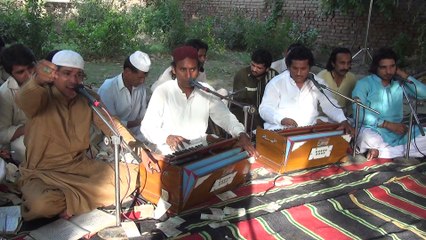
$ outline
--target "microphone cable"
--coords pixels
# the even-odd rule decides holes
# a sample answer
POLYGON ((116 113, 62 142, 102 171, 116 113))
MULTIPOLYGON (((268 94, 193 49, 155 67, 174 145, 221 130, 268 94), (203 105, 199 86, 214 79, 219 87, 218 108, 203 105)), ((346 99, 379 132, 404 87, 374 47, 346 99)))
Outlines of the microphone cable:
MULTIPOLYGON (((414 134, 413 138, 413 142, 416 149, 423 157, 426 157, 426 156, 420 149, 417 144, 416 139, 417 138, 414 134)), ((418 107, 417 105, 418 93, 416 84, 413 84, 414 86, 415 100, 416 98, 415 112, 417 112, 418 107)), ((412 124, 411 126, 413 128, 408 130, 411 131, 413 131, 411 130, 415 128, 415 125, 412 124)), ((407 141, 411 141, 412 140, 407 138, 407 141)), ((424 126, 419 125, 421 126, 418 126, 419 128, 424 126)), ((410 149, 407 150, 410 151, 410 149)), ((412 114, 414 113, 409 113, 412 114)), ((409 125, 410 127, 410 124, 409 125)))

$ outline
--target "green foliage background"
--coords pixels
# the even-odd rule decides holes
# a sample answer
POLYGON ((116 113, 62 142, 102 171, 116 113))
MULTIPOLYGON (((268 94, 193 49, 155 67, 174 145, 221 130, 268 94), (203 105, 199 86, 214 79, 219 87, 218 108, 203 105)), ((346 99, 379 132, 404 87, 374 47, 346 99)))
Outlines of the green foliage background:
POLYGON ((291 43, 296 41, 311 45, 315 42, 317 34, 316 29, 311 29, 305 32, 301 31, 298 25, 287 19, 282 19, 280 14, 283 0, 275 1, 273 14, 265 21, 246 19, 239 15, 225 18, 211 17, 204 17, 186 22, 181 10, 181 4, 179 0, 160 0, 150 1, 148 6, 134 6, 128 9, 111 4, 115 1, 93 0, 73 1, 74 10, 65 16, 46 11, 44 0, 29 0, 20 6, 13 0, 3 0, 0 4, 0 20, 0 29, 7 42, 22 42, 31 48, 40 59, 53 49, 72 49, 79 52, 88 59, 108 59, 125 55, 134 50, 139 49, 152 53, 159 52, 167 52, 171 49, 191 38, 200 38, 208 43, 213 53, 223 53, 226 49, 235 50, 252 51, 257 48, 267 48, 278 58, 284 49, 291 43))

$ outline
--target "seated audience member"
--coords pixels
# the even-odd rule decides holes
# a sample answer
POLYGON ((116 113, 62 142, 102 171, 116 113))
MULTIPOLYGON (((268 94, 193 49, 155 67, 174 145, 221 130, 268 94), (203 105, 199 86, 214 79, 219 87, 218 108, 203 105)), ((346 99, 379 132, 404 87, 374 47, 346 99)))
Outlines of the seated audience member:
MULTIPOLYGON (((219 98, 198 88, 195 88, 190 85, 190 79, 196 79, 199 73, 199 67, 197 50, 189 46, 184 46, 174 49, 173 54, 172 70, 177 80, 175 81, 168 81, 159 86, 154 92, 149 103, 146 113, 141 125, 141 131, 148 141, 157 146, 157 149, 166 154, 184 147, 184 143, 189 143, 190 140, 207 138, 206 133, 209 117, 218 125, 234 137, 238 136, 240 145, 253 156, 257 156, 257 153, 244 130, 244 127, 221 101, 219 98)), ((208 84, 202 83, 206 87, 211 88, 208 84)))
MULTIPOLYGON (((371 74, 359 80, 358 80, 352 93, 352 98, 357 98, 364 104, 373 109, 377 110, 381 114, 376 114, 370 111, 361 109, 359 121, 362 126, 357 142, 357 146, 360 153, 367 153, 367 160, 378 157, 383 158, 392 158, 404 156, 406 151, 408 125, 402 122, 403 118, 403 91, 400 81, 404 84, 407 92, 412 97, 422 99, 426 99, 426 87, 424 84, 410 76, 405 72, 397 67, 398 58, 395 52, 389 48, 380 48, 374 55, 369 71, 371 74)), ((426 153, 426 137, 419 136, 420 132, 418 126, 415 126, 411 136, 412 140, 409 156, 419 157, 426 153)))
POLYGON ((295 47, 302 46, 302 44, 298 43, 294 43, 289 46, 288 47, 285 52, 282 53, 283 57, 283 58, 278 60, 271 63, 271 68, 275 70, 279 73, 281 73, 287 70, 287 66, 285 62, 285 58, 291 49, 295 47))
MULTIPOLYGON (((9 75, 4 69, 2 65, 1 60, 0 61, 0 85, 1 85, 6 81, 9 76, 9 75)), ((0 54, 2 50, 5 46, 5 43, 0 35, 0 54)))
MULTIPOLYGON (((249 127, 251 125, 251 129, 246 129, 249 131, 256 129, 258 126, 263 126, 263 120, 259 117, 258 109, 263 96, 266 84, 275 76, 278 74, 275 70, 270 68, 272 57, 268 51, 264 49, 259 49, 252 52, 250 65, 239 70, 234 77, 233 84, 233 92, 234 90, 233 100, 242 103, 256 107, 256 112, 253 117, 253 119, 248 119, 249 127), (253 124, 250 124, 252 120, 253 124)), ((230 109, 240 122, 244 122, 244 112, 242 108, 232 103, 230 109)))
MULTIPOLYGON (((330 88, 344 95, 345 96, 350 97, 353 89, 356 83, 356 79, 354 74, 350 72, 352 62, 352 58, 350 50, 346 48, 335 48, 332 52, 329 58, 325 69, 318 73, 318 77, 324 79, 328 86, 330 88)), ((351 102, 344 98, 338 95, 334 94, 334 98, 337 100, 338 104, 342 107, 344 112, 348 115, 352 113, 352 107, 351 102)))
MULTIPOLYGON (((36 75, 29 80, 19 91, 16 100, 18 105, 24 112, 28 118, 25 142, 27 149, 26 161, 21 163, 19 184, 22 194, 22 215, 24 220, 30 220, 43 217, 50 218, 59 215, 65 218, 91 211, 96 208, 114 204, 115 196, 114 173, 114 165, 88 158, 85 153, 89 146, 89 131, 92 120, 101 129, 105 129, 105 133, 110 132, 106 125, 90 107, 87 99, 74 90, 77 85, 82 83, 84 76, 84 59, 77 53, 70 50, 62 50, 54 55, 51 63, 45 60, 40 61, 36 67, 36 75)), ((121 199, 132 192, 135 188, 139 166, 120 163, 120 180, 121 199)), ((124 127, 119 126, 118 130, 127 142, 134 141, 124 127)), ((150 160, 144 157, 143 162, 147 166, 145 162, 150 160)))
MULTIPOLYGON (((0 86, 0 107, 1 111, 0 120, 0 144, 9 149, 13 160, 17 162, 22 162, 25 158, 25 152, 24 139, 25 127, 27 119, 23 111, 19 108, 15 102, 15 96, 24 83, 29 80, 33 73, 36 60, 31 50, 22 44, 15 44, 8 47, 3 50, 0 58, 5 70, 10 76, 4 84, 0 86)), ((35 101, 35 99, 30 100, 35 101)))
POLYGON ((149 56, 145 53, 140 51, 136 51, 125 59, 123 67, 123 72, 113 78, 105 80, 105 82, 99 88, 98 93, 102 101, 105 105, 110 114, 119 118, 123 125, 127 127, 135 136, 139 141, 145 141, 140 131, 140 125, 145 113, 147 105, 147 90, 144 83, 149 71, 151 63, 149 56))
MULTIPOLYGON (((205 62, 207 58, 208 44, 198 39, 189 39, 185 44, 186 46, 190 46, 196 49, 197 50, 199 65, 199 72, 198 76, 196 80, 202 82, 206 82, 207 78, 206 73, 204 67, 205 62)), ((173 73, 172 68, 170 65, 162 74, 158 79, 157 81, 153 83, 151 87, 151 91, 154 92, 154 91, 158 86, 167 81, 176 79, 176 75, 173 73)), ((227 95, 227 92, 224 92, 223 95, 227 95)))
MULTIPOLYGON (((259 110, 261 116, 265 121, 264 129, 280 129, 290 127, 304 126, 317 124, 317 119, 319 115, 318 108, 319 104, 326 115, 335 122, 341 123, 341 127, 352 134, 353 130, 349 124, 342 110, 333 106, 330 102, 331 100, 336 106, 337 102, 330 94, 325 91, 329 99, 308 79, 309 72, 314 63, 313 54, 307 47, 301 46, 292 49, 286 57, 286 63, 289 69, 271 80, 266 87, 264 95, 259 110)), ((316 77, 316 80, 320 83, 325 85, 324 80, 316 77)))

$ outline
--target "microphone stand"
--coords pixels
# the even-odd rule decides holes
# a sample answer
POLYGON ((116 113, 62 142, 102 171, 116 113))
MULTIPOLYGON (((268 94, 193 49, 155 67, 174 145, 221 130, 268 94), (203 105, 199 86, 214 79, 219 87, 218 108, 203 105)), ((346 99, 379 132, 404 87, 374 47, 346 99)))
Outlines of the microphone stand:
POLYGON ((423 128, 420 123, 419 119, 411 103, 411 101, 406 91, 405 86, 405 82, 401 80, 399 80, 399 84, 403 92, 403 96, 404 96, 407 102, 410 109, 409 128, 407 135, 407 140, 406 151, 404 157, 398 157, 394 158, 394 161, 403 164, 408 164, 413 163, 417 160, 413 159, 410 159, 409 153, 410 153, 411 140, 413 124, 413 117, 419 129, 422 136, 426 136, 423 128))
POLYGON ((380 113, 376 110, 369 107, 360 102, 359 99, 353 99, 344 95, 341 93, 326 86, 326 85, 318 83, 315 79, 311 80, 316 87, 324 94, 326 94, 321 90, 324 89, 333 93, 333 94, 338 95, 355 104, 356 104, 355 117, 355 123, 354 140, 352 145, 353 151, 351 158, 351 162, 357 163, 361 163, 366 161, 366 159, 363 155, 356 154, 356 141, 358 137, 359 119, 359 115, 360 109, 361 107, 365 109, 373 112, 379 115, 380 113))
POLYGON ((250 133, 250 137, 252 137, 251 134, 251 127, 253 126, 250 126, 250 131, 248 131, 248 114, 253 114, 256 112, 256 108, 254 106, 245 104, 238 102, 227 96, 224 96, 206 87, 202 86, 199 82, 192 80, 191 83, 192 86, 199 88, 204 91, 212 94, 220 98, 220 99, 224 99, 228 101, 231 104, 233 104, 243 109, 244 115, 244 123, 245 131, 250 133))
POLYGON ((94 111, 102 120, 112 132, 114 134, 111 138, 112 142, 114 146, 114 155, 115 177, 115 203, 116 209, 115 207, 116 213, 116 227, 120 227, 121 225, 121 221, 120 214, 121 210, 120 195, 120 190, 119 169, 119 151, 120 142, 124 147, 124 148, 130 152, 135 159, 139 162, 141 162, 141 160, 127 144, 126 142, 122 141, 121 142, 121 137, 119 133, 110 123, 100 111, 97 106, 92 105, 94 104, 89 104, 90 106, 94 111))

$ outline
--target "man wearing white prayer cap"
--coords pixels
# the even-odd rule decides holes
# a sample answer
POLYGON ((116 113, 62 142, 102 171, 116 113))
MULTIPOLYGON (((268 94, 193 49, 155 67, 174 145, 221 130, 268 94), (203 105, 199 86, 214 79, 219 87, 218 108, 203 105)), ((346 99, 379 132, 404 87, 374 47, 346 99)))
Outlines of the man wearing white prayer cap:
MULTIPOLYGON (((102 207, 114 204, 115 200, 114 171, 114 164, 90 159, 86 154, 90 141, 90 129, 92 122, 107 135, 111 131, 89 105, 85 96, 79 94, 74 90, 77 85, 82 83, 84 76, 84 61, 80 54, 70 50, 62 50, 55 54, 51 63, 44 59, 36 65, 36 73, 20 90, 17 95, 16 102, 28 118, 25 137, 26 153, 26 158, 20 165, 21 176, 18 183, 22 194, 22 216, 25 221, 40 218, 51 218, 57 216, 68 218, 73 215, 78 215, 102 207)), ((119 173, 120 179, 120 199, 124 199, 127 193, 135 191, 139 166, 132 164, 121 164, 119 173)), ((131 134, 123 126, 116 129, 127 143, 135 141, 131 134)), ((143 163, 148 171, 152 172, 148 166, 158 170, 158 166, 150 162, 149 158, 143 157, 143 163)), ((112 119, 111 125, 121 126, 118 120, 112 119)))
POLYGON ((149 56, 145 52, 137 51, 125 59, 123 67, 123 72, 112 78, 106 79, 99 89, 98 93, 110 114, 119 118, 123 125, 127 127, 135 136, 138 140, 143 141, 145 140, 140 130, 140 125, 146 111, 148 98, 147 97, 147 89, 144 83, 149 71, 151 63, 149 56))

